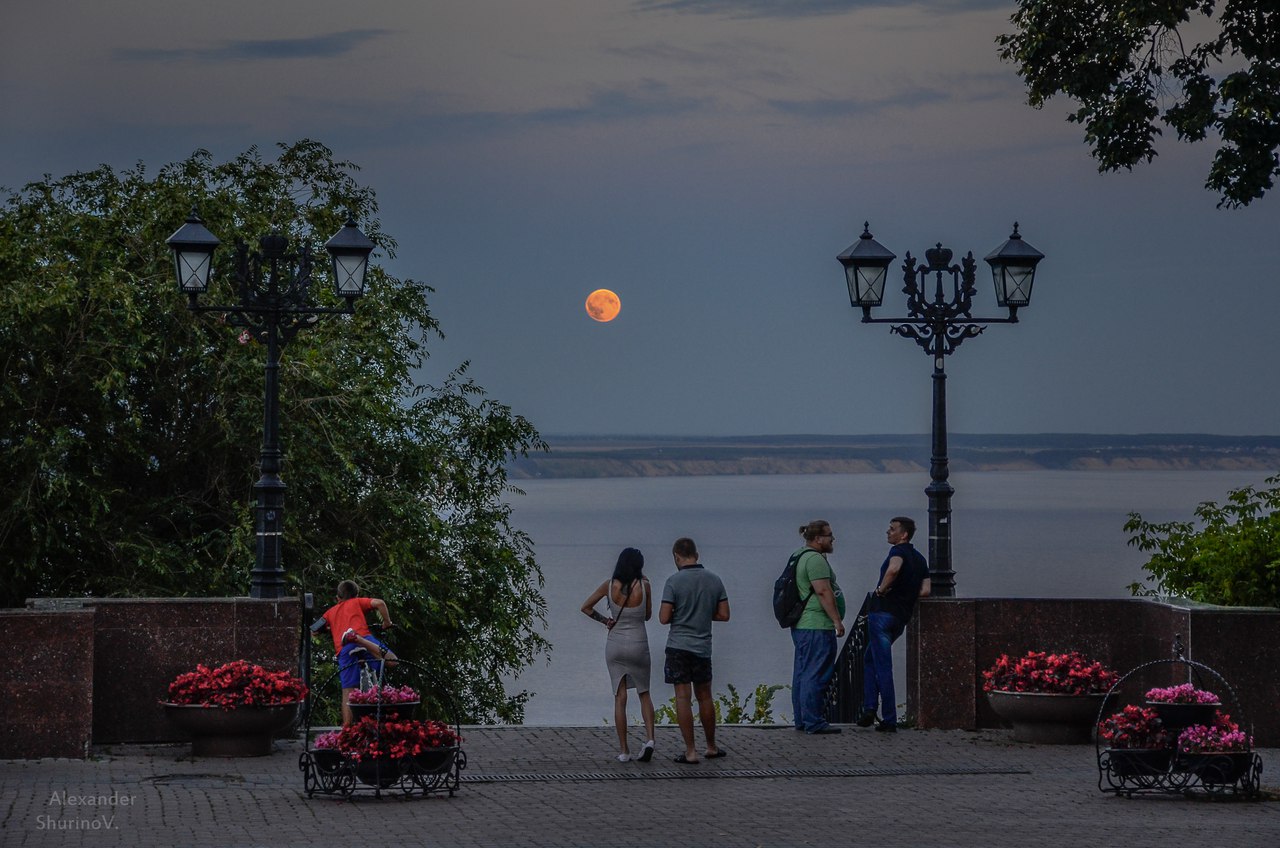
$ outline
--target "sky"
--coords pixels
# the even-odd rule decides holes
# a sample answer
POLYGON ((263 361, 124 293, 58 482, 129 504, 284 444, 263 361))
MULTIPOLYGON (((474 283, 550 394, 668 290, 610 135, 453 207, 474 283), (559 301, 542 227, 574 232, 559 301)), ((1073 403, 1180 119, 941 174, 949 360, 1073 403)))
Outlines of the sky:
MULTIPOLYGON (((1024 239, 1046 255, 1020 324, 993 326, 948 357, 948 425, 954 433, 1048 432, 1277 434, 1280 409, 1273 325, 1256 321, 1280 313, 1280 196, 1265 197, 1244 210, 1222 210, 1203 185, 1213 147, 1181 144, 1168 132, 1154 163, 1116 174, 1099 174, 1063 99, 1032 110, 1013 66, 1000 62, 994 38, 1008 30, 1012 3, 987 0, 787 0, 373 0, 360 4, 326 1, 45 0, 8 4, 0 34, 0 185, 14 190, 33 180, 108 165, 154 169, 206 148, 221 162, 247 150, 310 137, 362 167, 358 178, 377 192, 383 229, 400 242, 387 270, 434 287, 431 303, 445 333, 420 376, 430 385, 466 361, 473 379, 547 435, 715 435, 925 433, 930 427, 931 361, 915 343, 858 320, 836 259, 869 222, 876 239, 902 258, 941 244, 980 259, 976 317, 999 317, 983 257, 1003 242, 1017 221, 1024 239), (597 287, 617 292, 622 313, 609 324, 591 320, 583 301, 597 287)), ((892 276, 879 317, 904 316, 900 272, 892 276)))

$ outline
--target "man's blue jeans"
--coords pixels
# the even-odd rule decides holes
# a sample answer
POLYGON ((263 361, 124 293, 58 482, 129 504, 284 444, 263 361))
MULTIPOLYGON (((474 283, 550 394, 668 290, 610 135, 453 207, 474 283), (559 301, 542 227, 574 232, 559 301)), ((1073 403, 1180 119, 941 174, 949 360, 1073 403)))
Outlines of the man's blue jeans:
POLYGON ((881 707, 881 716, 884 723, 897 725, 896 698, 893 676, 891 645, 904 633, 905 625, 893 614, 885 612, 875 612, 868 615, 868 643, 864 659, 864 690, 863 709, 874 714, 878 700, 881 707))
POLYGON ((833 675, 836 656, 836 638, 834 630, 825 630, 792 628, 791 633, 795 650, 792 683, 792 702, 796 728, 810 733, 827 726, 824 705, 824 694, 833 675))

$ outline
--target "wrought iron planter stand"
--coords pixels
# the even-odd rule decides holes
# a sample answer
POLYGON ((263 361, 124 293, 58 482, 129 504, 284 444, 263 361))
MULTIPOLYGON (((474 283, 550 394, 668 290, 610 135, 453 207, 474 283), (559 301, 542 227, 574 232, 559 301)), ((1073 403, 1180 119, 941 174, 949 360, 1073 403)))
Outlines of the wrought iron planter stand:
MULTIPOLYGON (((316 703, 309 701, 306 716, 306 749, 299 757, 299 767, 303 775, 304 789, 309 798, 318 794, 346 799, 359 794, 370 794, 377 799, 385 795, 408 797, 448 793, 451 798, 460 787, 461 771, 466 768, 467 756, 460 745, 429 749, 418 755, 397 759, 354 760, 333 749, 312 747, 313 737, 311 722, 316 703)), ((406 720, 413 714, 408 705, 389 704, 366 705, 365 711, 379 721, 406 720)), ((398 659, 395 673, 398 677, 407 674, 432 682, 432 689, 448 702, 445 690, 436 683, 428 670, 413 661, 398 659)), ((330 692, 338 675, 336 671, 315 691, 330 692)), ((456 720, 456 710, 450 708, 450 721, 456 735, 461 739, 460 727, 456 720)))
MULTIPOLYGON (((1100 736, 1096 744, 1100 791, 1129 796, 1137 794, 1202 794, 1248 798, 1260 797, 1261 757, 1253 750, 1188 754, 1177 752, 1173 746, 1161 749, 1106 749, 1100 736)), ((1185 671, 1185 678, 1200 687, 1205 680, 1222 698, 1222 705, 1209 705, 1209 716, 1217 706, 1229 706, 1230 714, 1252 739, 1251 728, 1244 720, 1238 699, 1227 681, 1212 668, 1184 657, 1180 637, 1175 637, 1175 659, 1152 661, 1139 666, 1121 677, 1108 693, 1098 717, 1100 724, 1108 710, 1117 707, 1126 683, 1139 681, 1164 667, 1185 671)), ((1204 721, 1192 710, 1162 710, 1162 720, 1175 737, 1182 728, 1204 721), (1174 715, 1180 712, 1187 714, 1181 717, 1174 715)))
POLYGON ((317 794, 347 798, 357 793, 370 793, 377 797, 386 794, 409 796, 447 792, 451 798, 459 787, 461 770, 466 767, 466 756, 459 746, 432 750, 425 754, 398 760, 355 761, 335 751, 321 749, 304 751, 300 756, 299 767, 303 773, 305 790, 309 798, 317 794))

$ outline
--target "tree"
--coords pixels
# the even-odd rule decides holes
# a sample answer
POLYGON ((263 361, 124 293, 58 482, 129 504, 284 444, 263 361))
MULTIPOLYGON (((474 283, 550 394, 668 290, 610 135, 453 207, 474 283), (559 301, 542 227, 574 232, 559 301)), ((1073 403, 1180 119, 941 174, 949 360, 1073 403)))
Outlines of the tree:
POLYGON ((1258 491, 1248 486, 1229 492, 1225 505, 1210 501, 1201 503, 1194 512, 1201 526, 1188 522, 1151 523, 1132 512, 1124 530, 1132 534, 1128 544, 1153 555, 1143 569, 1155 580, 1155 589, 1136 583, 1129 587, 1135 595, 1174 595, 1196 601, 1231 606, 1280 606, 1280 475, 1265 480, 1270 487, 1258 491))
POLYGON ((1084 124, 1085 139, 1103 172, 1152 161, 1156 154, 1157 118, 1174 129, 1181 141, 1200 142, 1213 130, 1220 140, 1205 186, 1220 194, 1219 206, 1242 207, 1263 196, 1280 172, 1280 6, 1270 0, 1166 0, 1157 3, 1126 0, 1019 0, 1011 20, 1017 31, 997 37, 1001 58, 1015 64, 1028 89, 1028 103, 1038 109, 1053 95, 1063 93, 1080 104, 1067 120, 1084 124), (1183 35, 1206 26, 1218 29, 1217 36, 1189 45, 1183 35))
MULTIPOLYGON (((267 162, 255 148, 221 165, 202 150, 149 176, 142 164, 118 174, 107 166, 7 192, 0 214, 0 450, 6 458, 0 496, 0 557, 9 576, 0 589, 0 605, 16 607, 32 596, 243 596, 254 557, 252 496, 262 435, 263 353, 226 323, 189 313, 175 283, 166 241, 194 205, 219 238, 251 240, 279 226, 292 243, 319 246, 351 214, 385 255, 394 257, 395 241, 381 229, 374 193, 351 176, 356 169, 316 142, 280 145, 277 159, 267 162)), ((281 367, 281 440, 286 455, 285 564, 290 584, 328 604, 338 580, 349 577, 388 601, 402 630, 396 648, 451 683, 465 719, 519 721, 526 694, 505 695, 501 678, 526 666, 547 644, 533 626, 545 618, 541 576, 528 539, 508 523, 506 461, 546 447, 529 421, 489 398, 466 375, 466 364, 433 386, 415 386, 413 370, 427 358, 426 340, 440 331, 427 303, 428 287, 373 265, 367 292, 351 317, 333 318, 299 334, 284 350, 281 367)), ((209 296, 232 301, 225 272, 209 296)), ((337 302, 320 278, 312 294, 337 302)))

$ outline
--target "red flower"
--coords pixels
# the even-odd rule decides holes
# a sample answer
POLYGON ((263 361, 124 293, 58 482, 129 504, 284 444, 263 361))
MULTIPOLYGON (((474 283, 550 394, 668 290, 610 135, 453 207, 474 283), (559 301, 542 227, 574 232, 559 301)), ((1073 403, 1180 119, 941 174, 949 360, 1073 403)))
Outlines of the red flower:
POLYGON ((379 722, 369 715, 359 721, 344 727, 338 733, 334 747, 344 755, 356 761, 375 759, 395 760, 420 754, 430 749, 456 746, 462 739, 447 725, 439 721, 396 720, 379 722))
POLYGON ((1164 729, 1160 718, 1154 709, 1133 705, 1129 705, 1098 724, 1099 736, 1113 748, 1120 749, 1155 749, 1169 747, 1172 743, 1172 738, 1164 729))
POLYGON ((262 706, 296 703, 306 696, 308 689, 301 680, 286 671, 270 671, 241 659, 211 669, 204 665, 198 665, 195 671, 181 674, 168 686, 168 701, 175 704, 217 706, 227 710, 241 706, 262 706))

